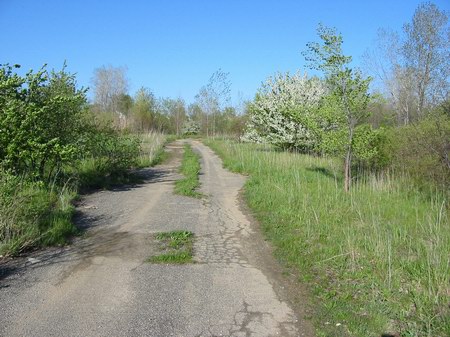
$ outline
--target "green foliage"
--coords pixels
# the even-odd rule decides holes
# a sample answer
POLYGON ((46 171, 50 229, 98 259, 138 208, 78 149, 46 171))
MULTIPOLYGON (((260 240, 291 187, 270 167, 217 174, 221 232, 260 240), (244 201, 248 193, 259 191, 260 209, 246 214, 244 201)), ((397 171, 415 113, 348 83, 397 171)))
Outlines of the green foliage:
POLYGON ((200 186, 198 174, 200 173, 200 156, 192 150, 190 146, 186 144, 184 148, 184 153, 180 171, 186 177, 175 182, 175 192, 182 195, 200 198, 203 195, 195 190, 200 186))
POLYGON ((417 123, 402 127, 390 129, 388 135, 392 160, 390 163, 392 168, 401 172, 404 172, 413 178, 416 184, 425 189, 429 190, 438 189, 448 194, 450 190, 450 161, 449 157, 450 141, 450 115, 446 114, 437 114, 417 123))
MULTIPOLYGON (((355 127, 352 139, 352 148, 354 159, 353 166, 358 169, 365 169, 371 171, 378 171, 385 168, 389 165, 391 157, 389 150, 387 132, 382 128, 374 129, 370 124, 362 124, 355 127)), ((345 155, 346 145, 347 139, 349 138, 347 129, 337 129, 332 131, 324 132, 321 137, 321 147, 322 153, 341 158, 345 155)))
MULTIPOLYGON (((349 67, 352 58, 343 54, 342 48, 343 40, 342 35, 337 33, 335 29, 328 28, 319 24, 318 33, 322 43, 313 42, 308 44, 309 53, 306 53, 306 58, 310 63, 310 67, 321 70, 324 72, 330 90, 328 95, 325 99, 327 108, 330 104, 333 108, 333 116, 327 116, 329 120, 332 120, 333 131, 338 131, 333 134, 334 145, 342 149, 337 149, 337 153, 343 153, 342 157, 345 161, 344 174, 345 172, 344 189, 348 192, 352 180, 351 173, 351 167, 353 156, 353 152, 355 127, 368 115, 367 111, 367 107, 371 99, 368 91, 371 78, 363 78, 362 74, 359 70, 355 70, 349 67)), ((330 111, 328 108, 323 111, 330 111)))
POLYGON ((355 164, 356 167, 369 169, 372 171, 379 171, 385 168, 389 165, 391 159, 391 155, 389 151, 388 139, 386 130, 383 128, 374 129, 370 124, 363 124, 356 127, 353 142, 353 149, 356 163, 355 164))
MULTIPOLYGON (((60 72, 48 71, 44 67, 37 73, 29 72, 22 78, 15 71, 16 66, 3 65, 0 69, 0 254, 15 254, 31 247, 64 243, 67 237, 75 232, 75 228, 71 221, 73 209, 71 202, 78 190, 88 187, 104 187, 115 183, 129 180, 128 169, 142 163, 144 157, 148 164, 153 164, 161 149, 163 142, 150 146, 142 141, 143 137, 127 134, 100 122, 98 117, 88 113, 85 89, 77 89, 75 76, 66 72, 64 67, 60 72)), ((123 95, 123 103, 129 107, 131 100, 123 95)), ((146 138, 150 141, 159 137, 146 138)))
POLYGON ((152 92, 146 88, 142 88, 138 90, 135 96, 134 102, 131 109, 133 122, 133 129, 140 131, 146 131, 151 130, 155 123, 156 113, 156 101, 154 96, 152 92))
POLYGON ((47 72, 44 67, 37 73, 30 72, 23 78, 13 72, 13 67, 6 65, 0 68, 0 162, 2 167, 12 171, 17 174, 26 174, 40 180, 47 180, 64 163, 72 160, 78 155, 80 136, 83 132, 82 117, 86 103, 85 89, 77 90, 74 75, 66 73, 64 69, 59 72, 47 72))
POLYGON ((182 129, 182 133, 184 136, 188 136, 197 135, 200 133, 200 125, 194 121, 192 120, 187 120, 189 121, 185 121, 182 129))
POLYGON ((249 175, 245 188, 245 197, 267 236, 274 243, 276 255, 300 280, 309 284, 317 309, 313 315, 320 336, 379 336, 383 334, 406 337, 415 336, 447 336, 450 329, 450 310, 448 306, 448 296, 450 277, 448 259, 450 248, 449 216, 446 208, 447 200, 437 193, 432 199, 417 190, 406 177, 385 174, 369 175, 356 181, 350 193, 346 193, 338 186, 343 177, 335 160, 270 150, 270 148, 255 145, 221 141, 210 141, 209 145, 223 158, 225 166, 249 175))

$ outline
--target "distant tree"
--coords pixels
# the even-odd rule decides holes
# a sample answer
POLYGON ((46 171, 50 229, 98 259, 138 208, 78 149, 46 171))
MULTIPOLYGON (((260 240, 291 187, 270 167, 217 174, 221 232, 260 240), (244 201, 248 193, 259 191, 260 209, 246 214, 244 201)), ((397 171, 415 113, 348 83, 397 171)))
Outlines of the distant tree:
POLYGON ((206 135, 206 125, 205 121, 206 121, 205 115, 202 109, 198 103, 194 101, 194 103, 189 104, 187 111, 188 116, 190 120, 196 123, 200 128, 199 133, 202 133, 206 135))
POLYGON ((206 135, 209 136, 209 123, 210 117, 212 117, 212 135, 215 135, 216 129, 216 115, 224 109, 230 101, 230 93, 231 83, 228 78, 229 74, 220 69, 212 74, 207 84, 201 88, 196 96, 196 104, 201 108, 205 115, 206 121, 206 135))
POLYGON ((134 129, 141 131, 148 131, 153 128, 155 128, 155 116, 157 108, 156 105, 156 100, 153 93, 149 89, 142 87, 137 92, 135 95, 134 102, 131 109, 134 129))
POLYGON ((168 117, 172 126, 173 130, 170 130, 177 135, 181 135, 183 126, 187 116, 186 111, 186 105, 184 100, 180 98, 175 99, 169 98, 164 98, 160 100, 160 108, 163 114, 168 117))
POLYGON ((134 104, 133 98, 128 94, 121 94, 118 98, 118 110, 126 116, 128 116, 129 115, 134 104))
POLYGON ((367 52, 365 56, 366 67, 381 83, 397 114, 398 124, 406 125, 425 116, 431 109, 447 99, 450 87, 449 81, 450 73, 450 28, 448 24, 448 15, 434 4, 427 2, 418 6, 410 23, 406 23, 401 34, 383 29, 379 30, 376 48, 367 52))
POLYGON ((415 89, 418 100, 418 112, 422 117, 426 104, 435 105, 447 98, 449 88, 450 66, 450 28, 448 25, 448 17, 446 13, 442 11, 433 3, 427 2, 419 5, 414 14, 411 22, 404 25, 405 40, 402 49, 406 69, 410 69, 415 83, 415 89))
POLYGON ((92 80, 94 88, 94 102, 102 112, 110 112, 118 114, 125 112, 120 111, 120 103, 123 98, 128 92, 128 80, 126 76, 127 69, 124 67, 103 66, 94 70, 94 75, 92 80))
POLYGON ((344 174, 345 178, 344 187, 345 191, 349 191, 351 183, 351 166, 354 149, 354 144, 355 128, 360 121, 367 117, 367 106, 370 100, 370 96, 368 92, 371 77, 364 78, 360 71, 350 68, 351 56, 344 56, 342 49, 343 39, 341 34, 337 33, 335 29, 319 25, 317 30, 322 43, 312 42, 307 44, 308 51, 305 54, 306 58, 310 63, 310 67, 324 72, 329 88, 329 92, 325 97, 323 111, 327 120, 334 121, 336 133, 327 133, 338 137, 334 138, 336 147, 342 148, 344 156, 344 174))

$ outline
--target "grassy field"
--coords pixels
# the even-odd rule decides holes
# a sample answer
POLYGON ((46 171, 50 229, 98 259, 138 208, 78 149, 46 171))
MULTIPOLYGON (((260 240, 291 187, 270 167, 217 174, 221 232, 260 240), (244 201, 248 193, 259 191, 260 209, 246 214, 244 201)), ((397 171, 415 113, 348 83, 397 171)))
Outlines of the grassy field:
POLYGON ((342 184, 341 163, 333 160, 277 151, 261 146, 235 143, 228 141, 211 140, 207 142, 222 158, 225 166, 236 172, 245 173, 250 175, 245 187, 245 195, 247 202, 258 218, 267 237, 273 242, 277 257, 297 274, 300 281, 309 285, 316 310, 314 318, 319 336, 450 336, 450 230, 447 203, 439 194, 432 198, 422 195, 409 184, 405 177, 396 179, 391 176, 366 176, 354 183, 351 193, 344 193, 342 184))
POLYGON ((184 147, 184 152, 180 172, 186 177, 179 180, 175 183, 175 193, 182 195, 194 197, 200 197, 201 193, 197 192, 196 190, 199 186, 199 177, 198 177, 200 170, 200 156, 192 150, 191 146, 186 144, 184 147))

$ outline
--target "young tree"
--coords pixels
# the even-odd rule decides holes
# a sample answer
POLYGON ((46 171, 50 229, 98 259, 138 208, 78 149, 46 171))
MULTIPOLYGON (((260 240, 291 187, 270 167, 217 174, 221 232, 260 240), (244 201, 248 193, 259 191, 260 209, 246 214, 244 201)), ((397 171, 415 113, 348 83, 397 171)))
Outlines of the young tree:
POLYGON ((318 30, 318 34, 322 43, 312 42, 307 44, 308 50, 305 54, 306 58, 310 63, 311 68, 320 70, 324 72, 329 88, 329 93, 326 97, 326 103, 332 109, 325 109, 329 114, 328 118, 336 121, 336 127, 341 130, 340 135, 339 144, 343 147, 344 153, 344 174, 345 178, 344 187, 345 191, 349 191, 351 183, 351 166, 353 155, 353 141, 356 127, 358 123, 368 115, 366 109, 370 99, 368 90, 371 78, 364 78, 360 71, 350 68, 351 56, 344 56, 342 49, 343 39, 341 34, 338 34, 335 29, 319 25, 318 30))
POLYGON ((229 74, 220 69, 212 74, 207 84, 201 88, 196 96, 196 102, 205 114, 206 120, 206 133, 209 137, 209 116, 212 116, 212 134, 215 135, 216 125, 216 115, 225 108, 225 107, 230 101, 230 91, 231 83, 228 78, 229 74))
POLYGON ((94 76, 92 80, 94 88, 94 93, 95 95, 94 100, 95 104, 99 107, 102 112, 110 112, 118 114, 123 113, 123 111, 119 111, 120 103, 121 98, 128 93, 128 81, 126 74, 127 69, 124 67, 103 66, 94 70, 94 76))
POLYGON ((180 98, 175 99, 169 98, 164 98, 160 100, 160 108, 163 114, 168 118, 173 129, 172 131, 177 135, 181 134, 184 122, 186 119, 186 108, 185 101, 180 98))
POLYGON ((137 92, 134 99, 134 103, 132 106, 132 116, 134 124, 134 128, 140 131, 148 131, 154 127, 155 122, 156 102, 155 98, 153 94, 149 89, 142 87, 137 92))

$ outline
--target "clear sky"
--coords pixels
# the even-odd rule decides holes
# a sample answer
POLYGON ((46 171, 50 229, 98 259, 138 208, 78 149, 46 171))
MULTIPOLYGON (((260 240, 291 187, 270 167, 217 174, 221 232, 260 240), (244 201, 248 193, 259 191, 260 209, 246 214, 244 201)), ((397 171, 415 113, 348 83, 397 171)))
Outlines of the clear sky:
MULTIPOLYGON (((142 86, 148 87, 158 96, 182 97, 191 102, 201 86, 207 82, 211 74, 219 68, 230 73, 234 99, 241 92, 245 98, 252 98, 260 84, 266 77, 278 71, 292 71, 304 69, 304 60, 301 54, 307 42, 317 40, 316 27, 319 22, 335 27, 344 35, 344 52, 354 57, 356 63, 375 39, 377 30, 381 27, 400 30, 403 23, 410 21, 416 7, 422 1, 406 0, 297 1, 211 0, 150 0, 146 1, 122 0, 71 0, 0 0, 0 63, 18 63, 26 70, 39 68, 46 62, 50 68, 60 69, 66 59, 69 71, 77 73, 78 83, 83 86, 90 86, 94 69, 103 65, 127 66, 131 95, 142 86)), ((450 10, 450 0, 434 1, 441 9, 450 10)))

